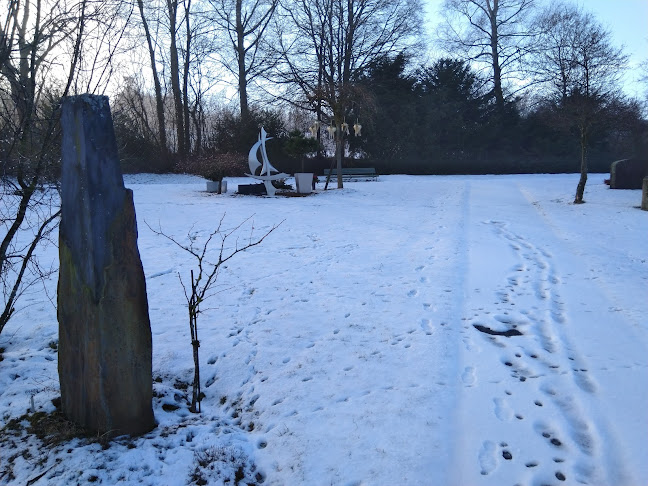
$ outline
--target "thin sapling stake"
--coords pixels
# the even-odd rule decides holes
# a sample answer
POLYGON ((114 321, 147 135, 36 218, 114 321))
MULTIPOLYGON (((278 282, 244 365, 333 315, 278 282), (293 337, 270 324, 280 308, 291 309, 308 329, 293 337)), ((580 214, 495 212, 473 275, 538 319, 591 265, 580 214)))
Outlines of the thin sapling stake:
POLYGON ((198 316, 201 311, 200 305, 213 295, 212 290, 217 279, 220 267, 237 254, 262 243, 281 223, 275 225, 260 237, 255 240, 254 235, 254 224, 252 223, 249 237, 240 244, 238 235, 243 226, 253 218, 250 216, 232 229, 223 229, 225 215, 223 215, 216 229, 209 234, 202 245, 197 245, 198 236, 197 232, 189 231, 188 236, 189 244, 182 244, 172 236, 165 234, 160 227, 157 231, 146 224, 155 234, 166 238, 193 256, 197 263, 197 269, 190 270, 191 285, 187 286, 178 272, 178 276, 188 305, 189 323, 194 363, 194 377, 192 385, 193 390, 190 411, 198 414, 201 410, 200 403, 203 397, 200 386, 199 351, 200 343, 198 335, 198 316), (209 251, 212 241, 220 237, 220 247, 213 252, 209 251), (228 247, 226 243, 234 237, 237 239, 232 247, 228 247), (215 254, 218 256, 217 260, 212 260, 208 257, 215 254))

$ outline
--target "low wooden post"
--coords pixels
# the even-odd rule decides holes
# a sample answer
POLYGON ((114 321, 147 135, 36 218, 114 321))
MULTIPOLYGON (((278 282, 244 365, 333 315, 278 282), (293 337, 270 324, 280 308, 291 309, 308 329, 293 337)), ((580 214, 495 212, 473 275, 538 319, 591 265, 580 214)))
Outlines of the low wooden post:
POLYGON ((644 210, 648 211, 648 176, 644 177, 643 181, 642 192, 642 198, 641 209, 644 210))

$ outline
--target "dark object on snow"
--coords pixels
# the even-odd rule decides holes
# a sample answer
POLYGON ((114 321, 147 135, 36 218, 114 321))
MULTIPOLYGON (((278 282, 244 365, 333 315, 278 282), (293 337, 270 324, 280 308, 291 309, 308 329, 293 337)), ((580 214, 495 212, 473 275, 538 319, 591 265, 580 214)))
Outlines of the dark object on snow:
POLYGON ((248 184, 238 185, 238 194, 245 195, 266 195, 267 193, 265 186, 262 182, 258 184, 248 184))
POLYGON ((610 189, 641 189, 644 177, 648 176, 648 159, 633 158, 616 161, 611 164, 610 179, 610 189))
POLYGON ((648 176, 643 179, 642 196, 641 210, 647 210, 648 212, 648 176))
POLYGON ((124 187, 108 100, 105 96, 82 95, 66 98, 63 102, 61 122, 63 131, 62 148, 61 221, 59 235, 60 268, 58 285, 59 367, 62 410, 69 420, 100 433, 112 435, 145 433, 155 427, 152 406, 152 342, 144 273, 137 246, 137 226, 132 191, 124 187))
POLYGON ((524 335, 516 329, 509 329, 505 331, 497 331, 485 326, 478 324, 474 324, 474 327, 481 332, 491 335, 510 337, 515 336, 519 336, 524 335))

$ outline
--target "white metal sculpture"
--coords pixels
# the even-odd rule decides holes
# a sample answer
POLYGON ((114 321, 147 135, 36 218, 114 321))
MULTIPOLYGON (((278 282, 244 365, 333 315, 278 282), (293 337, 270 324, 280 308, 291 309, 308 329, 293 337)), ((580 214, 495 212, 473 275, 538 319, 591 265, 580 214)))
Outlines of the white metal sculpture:
POLYGON ((268 196, 274 196, 276 190, 272 183, 273 180, 284 179, 291 176, 285 173, 281 173, 274 167, 270 163, 267 156, 265 144, 266 141, 273 137, 267 137, 267 133, 262 126, 258 141, 252 147, 249 153, 248 162, 251 173, 245 175, 264 182, 268 196), (257 154, 260 150, 263 163, 258 160, 257 154), (260 167, 261 169, 257 175, 257 171, 260 167))

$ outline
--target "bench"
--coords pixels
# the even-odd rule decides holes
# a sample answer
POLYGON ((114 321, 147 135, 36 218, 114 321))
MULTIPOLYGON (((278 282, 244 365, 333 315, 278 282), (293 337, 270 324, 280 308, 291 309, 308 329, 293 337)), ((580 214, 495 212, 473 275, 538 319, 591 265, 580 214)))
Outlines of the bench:
MULTIPOLYGON (((343 180, 362 179, 368 180, 371 179, 375 179, 379 176, 376 172, 375 168, 342 168, 342 172, 341 172, 343 180)), ((324 169, 324 176, 327 177, 330 175, 331 179, 335 179, 338 173, 336 169, 324 169)))

